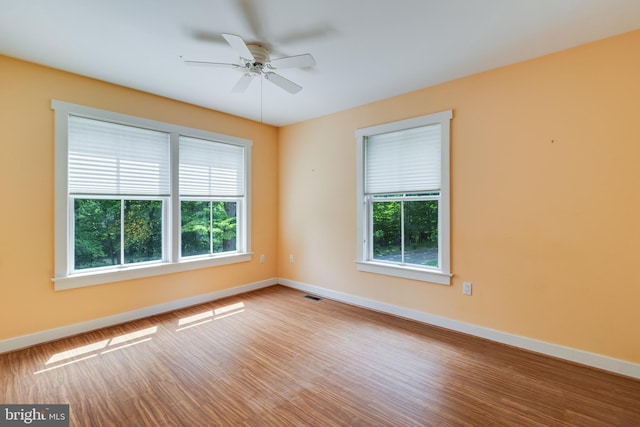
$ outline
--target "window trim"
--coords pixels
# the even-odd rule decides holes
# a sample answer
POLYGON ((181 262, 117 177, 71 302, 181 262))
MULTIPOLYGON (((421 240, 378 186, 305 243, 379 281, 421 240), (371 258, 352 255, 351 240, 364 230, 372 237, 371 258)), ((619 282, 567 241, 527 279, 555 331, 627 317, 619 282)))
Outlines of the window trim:
POLYGON ((450 121, 454 115, 452 109, 440 112, 360 129, 356 130, 357 158, 357 254, 356 266, 359 271, 392 276, 445 285, 451 285, 450 246, 450 121), (440 152, 441 176, 440 202, 438 212, 439 268, 423 267, 407 264, 394 264, 372 260, 369 238, 370 223, 369 206, 365 193, 365 142, 367 137, 378 134, 392 132, 417 127, 426 126, 440 123, 441 129, 441 148, 440 152))
POLYGON ((251 261, 251 149, 253 142, 247 139, 226 135, 89 107, 52 99, 51 107, 54 111, 54 262, 54 290, 61 290, 154 276, 183 271, 251 261), (166 132, 170 134, 170 160, 171 192, 168 209, 166 244, 168 248, 165 260, 151 264, 119 266, 109 269, 74 271, 70 265, 73 233, 70 221, 70 198, 68 192, 68 115, 77 116, 166 132), (244 161, 246 190, 239 217, 239 237, 237 250, 231 253, 223 253, 195 259, 180 257, 180 200, 178 188, 179 164, 179 136, 185 136, 242 146, 245 151, 244 161))

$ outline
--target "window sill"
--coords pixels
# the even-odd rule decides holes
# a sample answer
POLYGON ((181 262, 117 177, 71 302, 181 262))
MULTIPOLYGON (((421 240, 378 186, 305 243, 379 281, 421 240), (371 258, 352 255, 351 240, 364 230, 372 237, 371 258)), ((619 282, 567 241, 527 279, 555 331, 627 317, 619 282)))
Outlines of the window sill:
POLYGON ((58 291, 83 287, 129 280, 154 276, 210 267, 251 261, 252 255, 251 253, 234 254, 203 258, 184 260, 174 263, 167 263, 139 266, 129 266, 115 270, 103 271, 97 271, 77 273, 62 277, 55 277, 51 279, 54 283, 54 290, 58 291))
POLYGON ((451 280, 452 274, 445 273, 435 270, 428 270, 420 268, 412 267, 405 265, 396 265, 366 261, 357 261, 357 270, 371 273, 399 277, 414 280, 439 284, 444 285, 451 285, 451 280))

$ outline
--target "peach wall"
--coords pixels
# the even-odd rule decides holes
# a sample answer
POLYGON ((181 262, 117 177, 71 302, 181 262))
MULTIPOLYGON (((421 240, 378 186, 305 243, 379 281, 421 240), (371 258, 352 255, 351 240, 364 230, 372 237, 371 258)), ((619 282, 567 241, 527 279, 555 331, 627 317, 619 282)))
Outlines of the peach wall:
POLYGON ((640 107, 640 30, 627 34, 443 84, 332 115, 281 128, 279 140, 280 184, 279 277, 388 303, 506 332, 640 364, 639 322, 640 282, 632 273, 640 257, 640 107), (452 258, 453 284, 449 287, 356 271, 356 149, 355 129, 453 108, 451 151, 452 189, 452 258), (462 296, 462 281, 473 282, 473 296, 462 296), (295 263, 288 263, 288 254, 294 253, 295 263))
POLYGON ((151 306, 167 302, 273 278, 277 276, 277 128, 79 76, 0 56, 0 127, 2 134, 0 145, 0 181, 2 185, 0 218, 0 340, 151 306), (252 249, 257 254, 266 254, 266 263, 260 264, 257 256, 250 262, 64 291, 54 292, 50 279, 53 275, 53 193, 54 161, 53 112, 50 107, 51 98, 136 116, 173 123, 253 140, 252 192, 252 249))

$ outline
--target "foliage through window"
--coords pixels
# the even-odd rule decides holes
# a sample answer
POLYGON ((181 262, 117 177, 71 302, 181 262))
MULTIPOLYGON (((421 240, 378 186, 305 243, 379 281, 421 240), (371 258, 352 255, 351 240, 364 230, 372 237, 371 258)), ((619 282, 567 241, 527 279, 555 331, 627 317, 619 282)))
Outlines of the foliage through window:
POLYGON ((432 267, 438 267, 438 201, 436 195, 428 196, 401 195, 392 197, 381 197, 372 199, 372 228, 373 260, 396 262, 402 264, 413 264, 432 267), (393 197, 394 201, 388 199, 393 197))
POLYGON ((182 256, 194 256, 235 251, 237 247, 236 240, 237 206, 236 202, 214 201, 182 200, 181 205, 181 246, 182 256))
POLYGON ((74 252, 75 270, 162 260, 162 200, 89 199, 74 198, 74 252))

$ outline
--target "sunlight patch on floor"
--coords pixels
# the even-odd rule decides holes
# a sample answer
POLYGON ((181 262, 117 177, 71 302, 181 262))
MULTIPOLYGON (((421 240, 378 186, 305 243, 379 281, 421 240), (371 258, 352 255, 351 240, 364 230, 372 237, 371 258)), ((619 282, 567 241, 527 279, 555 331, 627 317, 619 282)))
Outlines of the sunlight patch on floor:
POLYGON ((213 312, 214 311, 210 310, 202 313, 197 314, 183 318, 178 320, 178 326, 181 326, 195 322, 208 318, 215 316, 213 312))
POLYGON ((157 333, 158 327, 154 326, 145 329, 121 335, 111 338, 57 353, 50 357, 44 365, 57 364, 54 366, 34 372, 34 374, 38 374, 92 358, 101 355, 150 341, 153 338, 148 336, 157 333), (82 358, 76 359, 77 357, 90 353, 94 353, 82 358), (75 359, 62 363, 58 363, 69 359, 75 359))
POLYGON ((218 316, 222 314, 227 313, 231 311, 236 311, 244 308, 244 303, 240 302, 239 303, 231 304, 214 310, 214 315, 218 316))
POLYGON ((176 332, 182 331, 187 329, 205 324, 210 322, 213 320, 217 320, 236 314, 243 312, 245 306, 243 302, 227 305, 216 309, 207 311, 186 317, 179 319, 178 324, 179 328, 176 329, 176 332))
MULTIPOLYGON (((153 339, 151 335, 156 334, 158 330, 158 325, 143 329, 120 335, 93 343, 84 345, 54 354, 45 362, 45 366, 54 365, 34 372, 34 374, 38 374, 46 372, 96 357, 102 355, 151 341, 153 339)), ((231 304, 213 310, 209 310, 179 319, 177 332, 241 313, 245 311, 245 306, 243 302, 231 304)))
POLYGON ((143 337, 157 333, 158 326, 154 326, 149 328, 138 331, 118 336, 111 339, 109 346, 111 346, 119 344, 137 339, 143 337))
POLYGON ((47 365, 59 362, 67 359, 74 358, 81 355, 97 351, 108 346, 109 340, 107 339, 94 343, 83 346, 78 347, 62 352, 53 355, 44 365, 47 365))
POLYGON ((146 338, 139 341, 134 342, 123 345, 113 348, 102 351, 100 354, 106 354, 115 351, 119 350, 136 345, 146 342, 150 341, 152 338, 146 338))

